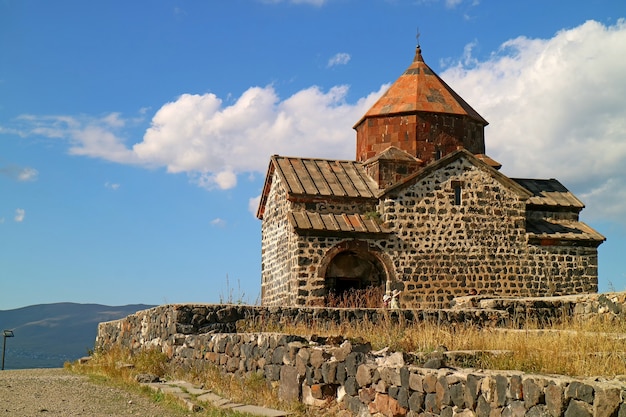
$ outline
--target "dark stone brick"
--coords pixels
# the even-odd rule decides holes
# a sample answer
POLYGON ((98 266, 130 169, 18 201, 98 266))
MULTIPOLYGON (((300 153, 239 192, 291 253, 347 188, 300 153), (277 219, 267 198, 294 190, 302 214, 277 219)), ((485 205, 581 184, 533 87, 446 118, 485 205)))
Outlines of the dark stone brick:
POLYGON ((527 379, 523 381, 523 390, 525 407, 528 409, 538 404, 545 402, 544 392, 542 388, 538 385, 536 381, 532 379, 527 379))
POLYGON ((356 381, 356 377, 351 376, 346 379, 346 380, 344 384, 344 388, 345 388, 347 394, 351 396, 355 396, 358 395, 358 386, 356 381))
POLYGON ((449 386, 450 399, 452 404, 460 408, 465 408, 465 401, 464 388, 462 383, 456 383, 449 386))
MULTIPOLYGON (((428 393, 425 397, 424 406, 424 411, 436 414, 439 414, 440 410, 437 404, 437 401, 436 394, 432 393, 428 393)), ((478 416, 481 417, 483 416, 478 416)))
POLYGON ((593 404, 594 391, 593 387, 589 385, 576 381, 574 381, 568 385, 565 396, 568 398, 572 398, 578 400, 583 401, 589 404, 593 404))
POLYGON ((526 412, 523 401, 513 401, 502 409, 501 417, 524 417, 526 412))
POLYGON ((361 352, 351 352, 346 358, 345 364, 346 370, 348 376, 356 376, 358 366, 362 364, 365 360, 366 356, 361 352))
POLYGON ((419 412, 423 411, 425 397, 424 393, 420 392, 414 392, 410 395, 408 403, 409 407, 408 408, 412 411, 419 412))
POLYGON ((496 403, 497 406, 500 407, 504 406, 506 402, 506 398, 508 385, 508 380, 505 376, 501 375, 496 375, 495 379, 496 403))
POLYGON ((337 362, 325 362, 321 367, 323 381, 326 383, 333 384, 337 383, 337 377, 336 379, 337 369, 337 362))
POLYGON ((527 412, 526 411, 525 417, 552 417, 549 411, 548 410, 547 406, 541 404, 530 408, 527 412))
POLYGON ((473 374, 469 374, 466 379, 465 392, 465 403, 468 408, 473 409, 476 407, 477 400, 480 387, 481 378, 473 374))
POLYGON ((345 381, 347 377, 346 369, 345 364, 344 362, 337 362, 336 375, 336 379, 339 384, 343 384, 345 381))
POLYGON ((572 399, 569 404, 564 414, 564 417, 593 417, 592 407, 585 401, 581 401, 572 399))
POLYGON ((491 412, 491 406, 486 400, 483 395, 480 395, 477 401, 477 403, 475 411, 477 417, 489 417, 491 412))
POLYGON ((388 393, 390 397, 397 400, 399 389, 399 387, 397 386, 390 386, 388 390, 388 393))
POLYGON ((398 392, 397 397, 398 404, 402 407, 408 409, 409 407, 409 390, 403 387, 401 387, 398 392))
POLYGON ((295 367, 291 366, 283 366, 280 370, 279 375, 280 379, 279 386, 279 398, 285 401, 299 401, 301 398, 301 388, 302 382, 295 367))
POLYGON ((409 388, 409 379, 410 373, 407 367, 404 367, 400 368, 400 374, 401 386, 406 389, 408 390, 409 388))

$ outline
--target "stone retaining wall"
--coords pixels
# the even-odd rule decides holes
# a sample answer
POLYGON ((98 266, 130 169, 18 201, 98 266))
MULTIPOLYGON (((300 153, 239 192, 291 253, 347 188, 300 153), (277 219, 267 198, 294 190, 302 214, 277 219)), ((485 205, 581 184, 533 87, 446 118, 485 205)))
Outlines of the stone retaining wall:
POLYGON ((372 352, 369 344, 354 344, 340 337, 310 339, 298 336, 272 333, 235 333, 238 320, 273 320, 277 323, 287 321, 354 321, 388 319, 436 320, 451 323, 472 321, 477 324, 498 326, 511 320, 511 314, 527 317, 561 317, 565 315, 603 314, 622 318, 626 313, 626 293, 589 295, 576 298, 560 297, 541 299, 480 299, 469 297, 459 300, 457 309, 441 310, 357 310, 317 308, 297 309, 225 305, 166 305, 139 312, 124 319, 99 324, 96 349, 105 349, 118 345, 134 350, 154 348, 166 353, 174 362, 186 367, 218 366, 222 372, 240 377, 260 373, 277 389, 281 398, 321 406, 327 401, 339 401, 356 415, 470 417, 512 417, 517 416, 540 417, 626 417, 626 378, 607 381, 531 375, 518 372, 463 369, 456 366, 471 366, 472 356, 462 352, 436 352, 426 355, 382 351, 372 352), (460 308, 469 304, 490 308, 460 308))

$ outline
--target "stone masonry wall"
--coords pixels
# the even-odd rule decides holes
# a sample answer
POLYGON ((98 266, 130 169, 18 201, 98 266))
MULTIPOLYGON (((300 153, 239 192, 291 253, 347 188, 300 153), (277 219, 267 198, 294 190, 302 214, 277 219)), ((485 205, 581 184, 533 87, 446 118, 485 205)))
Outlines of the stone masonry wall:
POLYGON ((459 159, 442 169, 436 171, 413 186, 383 201, 381 212, 383 221, 396 230, 399 238, 398 246, 386 248, 395 262, 397 278, 405 282, 404 304, 412 306, 443 306, 451 299, 474 290, 481 294, 510 295, 520 296, 561 295, 597 291, 597 278, 594 274, 597 263, 597 252, 592 248, 534 247, 528 244, 525 229, 525 203, 511 189, 484 170, 463 159, 459 159), (461 203, 455 205, 454 186, 461 186, 461 203))
POLYGON ((368 118, 356 127, 357 142, 356 147, 356 161, 364 161, 382 152, 390 146, 394 146, 405 151, 427 163, 436 159, 437 149, 441 153, 440 157, 455 151, 462 147, 475 154, 485 154, 484 135, 484 129, 482 125, 468 117, 446 114, 428 113, 424 112, 412 115, 368 118))
POLYGON ((296 243, 297 236, 293 232, 289 224, 287 215, 290 209, 290 204, 287 200, 285 188, 281 184, 280 176, 274 175, 266 205, 262 227, 262 272, 261 296, 263 304, 272 305, 293 305, 295 301, 294 293, 296 289, 293 282, 292 263, 295 259, 296 243))
MULTIPOLYGON (((373 352, 368 344, 355 344, 340 337, 310 338, 282 334, 224 333, 208 333, 218 331, 232 331, 237 320, 279 319, 300 320, 322 319, 362 321, 365 315, 401 313, 396 311, 325 309, 288 309, 224 305, 167 305, 139 312, 124 319, 99 324, 96 349, 106 349, 118 345, 134 350, 159 349, 181 366, 199 368, 216 365, 223 373, 243 377, 260 373, 284 400, 297 400, 313 406, 321 406, 327 401, 337 401, 356 415, 462 417, 626 417, 626 383, 622 380, 579 379, 554 376, 533 375, 510 371, 482 371, 456 367, 469 360, 453 352, 437 351, 427 355, 383 351, 373 352)), ((534 311, 549 315, 607 314, 622 317, 626 316, 626 293, 564 298, 560 297, 529 299, 476 299, 471 302, 505 310, 514 309, 521 317, 534 311)), ((470 318, 492 322, 494 309, 481 311, 482 310, 413 311, 414 319, 445 320, 464 320, 470 318)))

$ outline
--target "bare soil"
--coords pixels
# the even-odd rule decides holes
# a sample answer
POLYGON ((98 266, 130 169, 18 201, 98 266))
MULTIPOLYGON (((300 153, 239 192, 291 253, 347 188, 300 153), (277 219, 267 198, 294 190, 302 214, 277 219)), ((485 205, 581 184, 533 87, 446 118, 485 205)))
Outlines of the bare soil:
POLYGON ((51 416, 112 417, 132 415, 146 417, 179 417, 190 416, 193 414, 157 403, 140 393, 134 393, 102 383, 91 381, 88 377, 73 374, 63 369, 29 369, 27 370, 8 370, 0 371, 0 417, 46 417, 51 416))

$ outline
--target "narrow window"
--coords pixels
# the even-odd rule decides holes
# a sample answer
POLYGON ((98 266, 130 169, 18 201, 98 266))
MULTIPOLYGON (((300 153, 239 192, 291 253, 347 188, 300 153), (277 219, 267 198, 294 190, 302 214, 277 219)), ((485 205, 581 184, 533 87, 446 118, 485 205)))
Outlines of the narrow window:
POLYGON ((442 151, 438 148, 437 147, 435 154, 435 160, 437 160, 441 159, 442 155, 442 151))
POLYGON ((452 187, 454 191, 454 205, 461 205, 462 203, 462 191, 463 183, 460 181, 452 181, 452 187))

